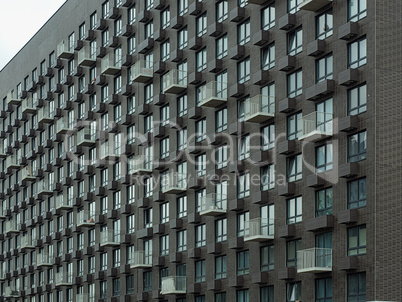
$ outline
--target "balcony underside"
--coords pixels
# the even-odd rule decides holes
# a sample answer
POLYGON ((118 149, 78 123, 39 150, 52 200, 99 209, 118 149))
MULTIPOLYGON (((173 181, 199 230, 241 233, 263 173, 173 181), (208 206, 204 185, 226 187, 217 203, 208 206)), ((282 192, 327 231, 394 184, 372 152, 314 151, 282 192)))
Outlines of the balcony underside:
POLYGON ((188 87, 185 85, 174 84, 169 86, 164 90, 164 93, 179 94, 184 91, 188 87))
POLYGON ((261 123, 265 122, 273 118, 274 118, 274 114, 270 113, 267 113, 260 112, 253 114, 244 118, 246 122, 261 123))
POLYGON ((253 235, 255 236, 245 237, 244 236, 244 241, 247 242, 249 241, 254 242, 262 242, 275 239, 273 235, 253 235))
POLYGON ((312 268, 297 269, 297 273, 319 273, 330 272, 332 271, 332 267, 310 267, 312 268))
POLYGON ((308 141, 314 142, 322 140, 332 136, 332 132, 328 132, 319 130, 316 130, 312 131, 299 137, 299 141, 303 140, 308 141))
POLYGON ((220 209, 215 207, 211 207, 211 208, 201 211, 200 210, 200 215, 211 216, 218 216, 226 213, 227 211, 223 209, 220 209))
POLYGON ((225 98, 213 97, 203 100, 200 104, 200 106, 211 107, 217 107, 223 104, 227 103, 227 99, 225 98))
POLYGON ((184 188, 176 187, 170 187, 166 189, 161 193, 172 194, 177 194, 182 193, 188 191, 184 188))
POLYGON ((78 63, 79 66, 89 67, 93 66, 96 62, 96 60, 94 59, 88 58, 84 58, 79 62, 78 63))
POLYGON ((145 83, 152 79, 153 77, 153 75, 152 74, 144 73, 139 73, 133 76, 133 82, 144 83, 145 83))

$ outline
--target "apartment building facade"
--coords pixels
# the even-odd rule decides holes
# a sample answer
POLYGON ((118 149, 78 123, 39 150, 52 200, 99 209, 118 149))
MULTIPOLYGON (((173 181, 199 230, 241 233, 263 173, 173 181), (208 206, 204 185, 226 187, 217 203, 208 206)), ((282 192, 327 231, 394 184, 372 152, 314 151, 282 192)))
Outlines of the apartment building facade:
POLYGON ((61 301, 218 301, 401 301, 402 291, 400 252, 402 245, 398 238, 402 231, 400 194, 401 122, 401 2, 388 0, 307 0, 303 1, 223 0, 127 0, 89 1, 68 0, 0 73, 1 127, 1 214, 0 291, 10 301, 46 302, 61 301))

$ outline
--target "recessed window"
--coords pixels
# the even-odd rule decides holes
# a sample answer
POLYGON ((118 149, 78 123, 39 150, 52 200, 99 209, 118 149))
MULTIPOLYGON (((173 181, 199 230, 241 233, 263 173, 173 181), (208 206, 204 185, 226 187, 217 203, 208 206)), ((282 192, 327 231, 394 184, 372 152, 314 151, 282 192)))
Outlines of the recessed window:
POLYGON ((128 10, 128 22, 129 24, 133 24, 136 20, 136 9, 135 5, 132 5, 128 10))
POLYGON ((215 242, 221 242, 226 241, 227 237, 227 220, 228 219, 224 218, 215 221, 215 242))
POLYGON ((287 283, 286 286, 286 302, 297 302, 302 301, 302 291, 301 282, 295 282, 291 283, 287 283))
POLYGON ((348 275, 347 282, 347 301, 349 302, 362 301, 366 301, 366 274, 367 273, 363 272, 362 273, 352 274, 348 275))
POLYGON ((348 68, 357 68, 366 64, 367 62, 367 44, 366 37, 364 37, 360 39, 349 44, 348 45, 348 68))
POLYGON ((161 236, 159 242, 160 240, 160 256, 164 256, 169 254, 169 235, 163 235, 165 236, 161 236))
POLYGON ((177 134, 178 137, 177 138, 178 150, 180 151, 185 149, 186 147, 187 149, 187 128, 183 128, 185 129, 181 129, 177 134))
POLYGON ((227 145, 223 145, 216 148, 215 155, 215 163, 216 169, 221 169, 227 166, 227 162, 228 158, 227 153, 227 145))
POLYGON ((196 231, 196 247, 206 246, 206 225, 204 224, 202 225, 196 226, 195 233, 196 231))
POLYGON ((355 227, 348 229, 348 256, 362 255, 366 254, 366 227, 367 226, 364 225, 355 227))
POLYGON ((290 140, 294 140, 301 136, 302 132, 302 122, 301 117, 302 119, 302 113, 301 112, 288 116, 287 121, 287 139, 290 140))
POLYGON ((168 8, 161 12, 161 27, 162 29, 166 29, 170 24, 170 13, 169 6, 168 8))
POLYGON ((294 224, 302 221, 302 198, 300 195, 299 197, 293 198, 287 200, 287 224, 294 224))
POLYGON ((146 10, 151 10, 154 6, 154 0, 145 0, 146 8, 146 10))
POLYGON ((274 188, 275 186, 275 169, 274 164, 272 164, 261 168, 261 189, 262 191, 266 191, 274 188))
POLYGON ((152 271, 148 271, 143 273, 143 291, 146 292, 152 291, 152 271))
POLYGON ((348 136, 348 162, 355 162, 363 160, 367 158, 367 131, 363 131, 358 133, 348 136))
POLYGON ((226 34, 221 37, 217 39, 216 40, 216 57, 217 59, 221 59, 227 56, 228 51, 228 47, 227 34, 226 34))
POLYGON ((366 206, 366 178, 363 178, 359 179, 348 182, 348 208, 351 209, 358 208, 366 206))
POLYGON ((249 252, 247 249, 246 251, 242 251, 237 253, 237 274, 238 276, 248 274, 249 272, 249 252))
POLYGON ((243 160, 250 157, 250 137, 249 135, 245 135, 245 136, 239 138, 238 141, 238 160, 243 160))
POLYGON ((201 154, 203 155, 200 155, 195 158, 196 164, 196 176, 199 177, 206 175, 206 166, 207 162, 206 158, 206 154, 201 154))
POLYGON ((186 47, 187 47, 188 41, 188 36, 187 27, 185 27, 179 31, 178 34, 178 49, 182 50, 183 49, 186 47))
POLYGON ((187 230, 184 230, 177 232, 177 251, 180 252, 184 251, 186 250, 187 238, 187 230))
POLYGON ((95 12, 91 14, 90 19, 90 29, 94 30, 96 26, 98 20, 97 19, 97 12, 95 12))
POLYGON ((119 19, 115 20, 114 25, 114 32, 115 36, 120 36, 122 33, 122 22, 121 18, 117 18, 119 19))
POLYGON ((227 108, 224 108, 219 110, 215 113, 216 120, 215 118, 216 124, 216 132, 221 132, 227 129, 227 108))
POLYGON ((302 94, 302 70, 299 70, 292 73, 287 76, 287 94, 289 98, 295 97, 302 94))
POLYGON ((323 40, 333 35, 333 17, 332 10, 329 11, 324 13, 316 17, 316 35, 317 39, 323 40))
POLYGON ((196 129, 195 138, 196 142, 201 142, 201 141, 206 139, 206 118, 205 118, 196 122, 196 129))
POLYGON ((250 59, 249 57, 244 60, 238 63, 237 66, 237 80, 239 84, 241 84, 246 82, 250 80, 250 59))
POLYGON ((218 22, 222 22, 227 19, 228 15, 228 2, 227 0, 223 0, 216 4, 216 21, 218 22))
POLYGON ((302 0, 288 0, 288 2, 287 9, 288 13, 294 14, 300 10, 298 6, 304 1, 302 0))
POLYGON ((244 231, 246 222, 250 221, 249 220, 249 212, 245 212, 237 215, 237 236, 240 237, 244 236, 244 231))
POLYGON ((316 148, 316 172, 319 173, 330 170, 333 168, 333 147, 332 143, 327 143, 327 144, 320 146, 316 148))
POLYGON ((165 202, 167 203, 162 203, 160 206, 160 223, 163 224, 169 222, 169 202, 165 202))
POLYGON ((273 123, 262 128, 261 129, 261 150, 265 151, 266 150, 272 149, 275 145, 275 126, 273 123))
POLYGON ((207 33, 207 15, 208 14, 204 13, 196 19, 196 32, 198 37, 200 37, 207 33))
POLYGON ((241 7, 245 7, 248 3, 248 1, 246 0, 238 0, 238 5, 241 7))
POLYGON ((145 38, 153 38, 154 30, 153 22, 152 21, 148 23, 145 26, 145 38))
POLYGON ((208 49, 204 48, 196 54, 196 67, 198 72, 200 72, 205 69, 206 69, 207 65, 207 50, 208 49))
POLYGON ((206 276, 205 269, 205 260, 195 261, 195 282, 201 282, 205 281, 206 276))
POLYGON ((351 21, 356 22, 366 17, 367 15, 367 0, 348 0, 348 21, 351 21))
POLYGON ((263 30, 268 30, 275 26, 275 4, 273 3, 261 10, 261 26, 263 30))
POLYGON ((188 12, 188 0, 178 0, 178 15, 181 16, 182 16, 188 12))
POLYGON ((295 30, 287 35, 287 45, 288 55, 293 55, 293 56, 301 52, 302 50, 302 28, 299 28, 295 30))
POLYGON ((187 196, 183 196, 177 199, 177 214, 178 218, 181 218, 187 216, 187 196))
MULTIPOLYGON (((271 246, 267 246, 261 247, 260 252, 260 264, 261 262, 260 269, 262 271, 266 271, 273 270, 274 268, 274 245, 269 245, 271 246)), ((265 301, 267 300, 262 300, 265 301)))
POLYGON ((238 45, 243 45, 249 42, 250 40, 250 21, 249 19, 242 23, 243 24, 238 25, 238 45))
POLYGON ((163 62, 168 60, 170 56, 170 43, 168 39, 167 41, 163 42, 160 47, 161 47, 160 56, 161 54, 161 61, 163 62))
POLYGON ((227 265, 226 264, 226 255, 222 256, 219 256, 215 258, 215 279, 221 279, 226 278, 227 265))
POLYGON ((332 301, 332 278, 321 278, 315 280, 315 301, 318 302, 323 302, 332 301))
POLYGON ((333 56, 334 55, 330 54, 316 61, 316 82, 318 83, 323 81, 327 79, 333 79, 333 56))
POLYGON ((300 154, 287 158, 287 181, 289 182, 293 182, 302 179, 302 163, 303 157, 302 159, 302 154, 300 154))
POLYGON ((368 85, 364 84, 357 87, 348 90, 348 114, 351 115, 357 115, 366 112, 367 108, 367 86, 368 85))
POLYGON ((286 264, 287 267, 293 267, 297 266, 297 251, 301 250, 301 239, 297 239, 297 240, 288 241, 287 244, 286 264))
POLYGON ((271 44, 262 50, 261 63, 261 68, 264 70, 268 70, 274 67, 275 67, 275 44, 273 43, 271 44))

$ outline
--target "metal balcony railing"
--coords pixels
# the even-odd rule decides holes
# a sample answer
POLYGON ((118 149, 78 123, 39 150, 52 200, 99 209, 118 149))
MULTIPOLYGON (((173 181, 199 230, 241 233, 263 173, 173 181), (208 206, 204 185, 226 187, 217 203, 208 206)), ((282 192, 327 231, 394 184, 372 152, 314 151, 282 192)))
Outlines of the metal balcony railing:
POLYGON ((131 68, 132 73, 131 74, 131 81, 136 82, 144 83, 153 78, 153 73, 154 75, 153 68, 153 63, 149 61, 143 60, 138 60, 131 68))
POLYGON ((143 268, 152 267, 152 253, 147 251, 134 251, 131 256, 131 260, 130 267, 133 268, 143 268))
POLYGON ((201 208, 200 215, 207 215, 214 216, 223 214, 227 212, 227 195, 223 194, 221 194, 211 193, 201 197, 200 201, 201 205, 200 203, 201 208))
POLYGON ((114 75, 121 71, 122 63, 122 57, 114 54, 107 54, 101 61, 101 73, 103 74, 114 75))
POLYGON ((261 123, 267 121, 275 116, 275 98, 271 96, 262 95, 258 95, 253 97, 245 102, 245 111, 244 113, 246 122, 250 122, 261 123))
POLYGON ((169 173, 163 176, 161 182, 162 180, 162 192, 164 193, 177 194, 183 192, 187 190, 187 174, 172 172, 174 173, 169 173))
POLYGON ((223 104, 227 102, 228 97, 227 96, 227 83, 223 82, 216 81, 213 81, 209 82, 205 85, 200 87, 201 91, 201 93, 200 106, 211 107, 216 107, 223 104))
POLYGON ((297 251, 297 273, 315 273, 332 271, 332 249, 328 248, 312 248, 308 249, 297 251))
POLYGON ((186 277, 184 276, 168 276, 162 278, 161 292, 159 292, 163 295, 174 294, 185 294, 186 292, 186 277))
POLYGON ((101 231, 100 236, 100 245, 103 246, 111 246, 120 245, 120 233, 119 231, 111 230, 107 230, 105 231, 101 231))
POLYGON ((177 94, 183 92, 187 87, 187 72, 174 69, 173 69, 163 76, 163 92, 166 93, 170 93, 177 94))
POLYGON ((257 242, 261 241, 270 240, 274 239, 274 219, 262 218, 254 218, 256 219, 251 219, 245 223, 244 241, 257 241, 257 242))
POLYGON ((332 124, 333 116, 331 113, 319 112, 314 112, 300 118, 302 126, 302 134, 299 138, 299 140, 317 141, 331 136, 333 135, 333 122, 332 124))
POLYGON ((77 214, 77 226, 91 226, 95 225, 95 211, 87 211, 83 210, 85 211, 79 211, 77 214))

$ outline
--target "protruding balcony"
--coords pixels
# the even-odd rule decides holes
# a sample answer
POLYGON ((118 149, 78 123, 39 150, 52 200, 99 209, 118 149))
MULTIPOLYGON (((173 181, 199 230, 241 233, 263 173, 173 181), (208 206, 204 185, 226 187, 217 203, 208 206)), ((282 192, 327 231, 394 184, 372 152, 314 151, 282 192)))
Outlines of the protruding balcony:
POLYGON ((298 6, 301 10, 314 11, 314 12, 331 3, 332 3, 332 0, 304 0, 303 2, 298 5, 298 6))
POLYGON ((302 134, 299 138, 299 140, 303 140, 315 142, 332 136, 333 134, 332 120, 333 116, 331 113, 319 112, 314 112, 301 118, 302 130, 302 134))
POLYGON ((212 81, 201 87, 201 94, 202 98, 200 101, 200 106, 211 107, 216 107, 223 104, 227 102, 227 83, 214 81, 212 81))
POLYGON ((102 74, 111 75, 115 75, 121 71, 122 65, 122 57, 117 55, 111 54, 107 54, 101 61, 101 72, 102 74))
POLYGON ((90 67, 96 63, 96 49, 89 46, 84 46, 78 53, 78 64, 79 66, 83 66, 90 67))
POLYGON ((131 256, 131 259, 130 268, 148 268, 152 267, 152 252, 144 251, 134 251, 131 256))
POLYGON ((274 239, 274 219, 262 218, 255 218, 245 222, 245 228, 244 241, 251 241, 260 242, 274 239))
POLYGON ((6 142, 6 145, 3 140, 2 142, 1 140, 0 145, 0 158, 6 158, 7 156, 7 152, 6 152, 8 147, 6 142))
POLYGON ((152 156, 140 155, 139 156, 135 156, 133 160, 131 161, 130 162, 130 169, 129 173, 132 174, 138 174, 140 175, 152 173, 153 165, 153 161, 152 156))
POLYGON ((51 106, 42 106, 38 111, 38 123, 44 122, 45 123, 49 123, 53 121, 54 119, 53 115, 52 114, 53 110, 49 107, 51 106))
POLYGON ((94 295, 91 296, 87 293, 80 293, 82 294, 77 294, 76 297, 76 302, 88 302, 95 301, 95 299, 94 295))
POLYGON ((153 63, 149 61, 142 60, 138 60, 131 68, 132 72, 131 80, 134 82, 144 83, 148 81, 153 78, 153 63))
POLYGON ((212 193, 210 194, 206 194, 208 195, 202 197, 200 201, 201 203, 201 208, 200 215, 215 216, 219 215, 224 214, 227 212, 227 196, 223 194, 220 194, 212 193))
POLYGON ((21 102, 21 96, 15 91, 10 91, 7 95, 7 104, 16 105, 20 104, 21 102))
POLYGON ((262 95, 258 95, 253 97, 245 102, 245 121, 248 122, 262 123, 267 121, 271 119, 275 116, 275 98, 271 96, 262 95))
POLYGON ((6 168, 9 169, 18 169, 20 166, 18 162, 18 156, 16 155, 11 155, 6 158, 6 168))
POLYGON ((0 279, 1 281, 6 280, 6 272, 2 269, 0 269, 0 279))
POLYGON ((55 273, 55 285, 58 286, 72 286, 73 282, 73 276, 72 272, 59 272, 55 273))
POLYGON ((162 193, 175 194, 186 192, 187 188, 187 174, 179 173, 170 173, 166 175, 163 175, 162 180, 162 193))
POLYGON ((28 249, 35 249, 35 246, 34 241, 31 236, 32 235, 26 235, 21 237, 21 249, 25 250, 28 249))
POLYGON ((61 194, 61 195, 56 196, 55 201, 55 208, 58 210, 69 210, 73 208, 73 200, 74 199, 65 197, 61 194))
POLYGON ((52 189, 49 184, 48 180, 44 179, 42 179, 38 182, 37 183, 37 193, 40 194, 52 195, 53 193, 52 189))
POLYGON ((166 277, 162 277, 161 293, 162 295, 166 295, 173 294, 173 295, 180 294, 186 294, 186 277, 184 276, 170 276, 166 277))
POLYGON ((32 113, 36 112, 36 108, 33 103, 37 101, 32 98, 33 97, 29 97, 24 100, 23 99, 22 106, 22 113, 32 113))
POLYGON ((118 155, 115 149, 114 146, 110 145, 110 143, 111 142, 107 141, 101 145, 100 148, 100 159, 104 159, 106 160, 113 159, 119 156, 121 155, 119 153, 118 155))
POLYGON ((57 46, 57 57, 61 59, 69 59, 74 56, 74 44, 69 42, 70 41, 61 41, 57 46))
POLYGON ((77 214, 77 226, 80 227, 90 227, 95 225, 95 212, 93 211, 87 211, 83 210, 85 211, 79 211, 77 214))
POLYGON ((120 233, 119 231, 109 230, 105 230, 100 232, 100 245, 103 246, 116 246, 120 245, 120 233))
POLYGON ((6 233, 19 233, 19 231, 17 225, 17 221, 15 220, 9 220, 11 221, 6 221, 6 233))
POLYGON ((4 298, 16 298, 20 297, 20 292, 17 288, 13 287, 6 286, 4 290, 4 298))
POLYGON ((30 171, 29 167, 26 167, 22 169, 21 174, 21 180, 31 181, 35 181, 36 179, 37 178, 33 175, 32 171, 30 171))
POLYGON ((53 255, 49 255, 48 253, 39 253, 41 254, 37 254, 37 265, 38 267, 43 266, 50 266, 54 265, 52 263, 53 255))
POLYGON ((315 273, 328 272, 332 271, 332 249, 326 248, 312 248, 308 249, 297 251, 297 273, 315 273))
MULTIPOLYGON (((77 145, 80 146, 80 145, 87 146, 93 146, 91 145, 95 144, 96 134, 96 128, 93 127, 89 128, 84 128, 77 132, 77 145)), ((95 127, 97 126, 94 123, 95 127)))
POLYGON ((70 131, 73 131, 74 128, 72 123, 68 120, 68 117, 63 117, 59 119, 58 118, 56 125, 56 133, 64 134, 70 131))
POLYGON ((175 69, 173 69, 163 76, 163 86, 164 88, 163 93, 169 93, 178 94, 182 92, 186 89, 187 89, 187 73, 188 72, 175 69))

